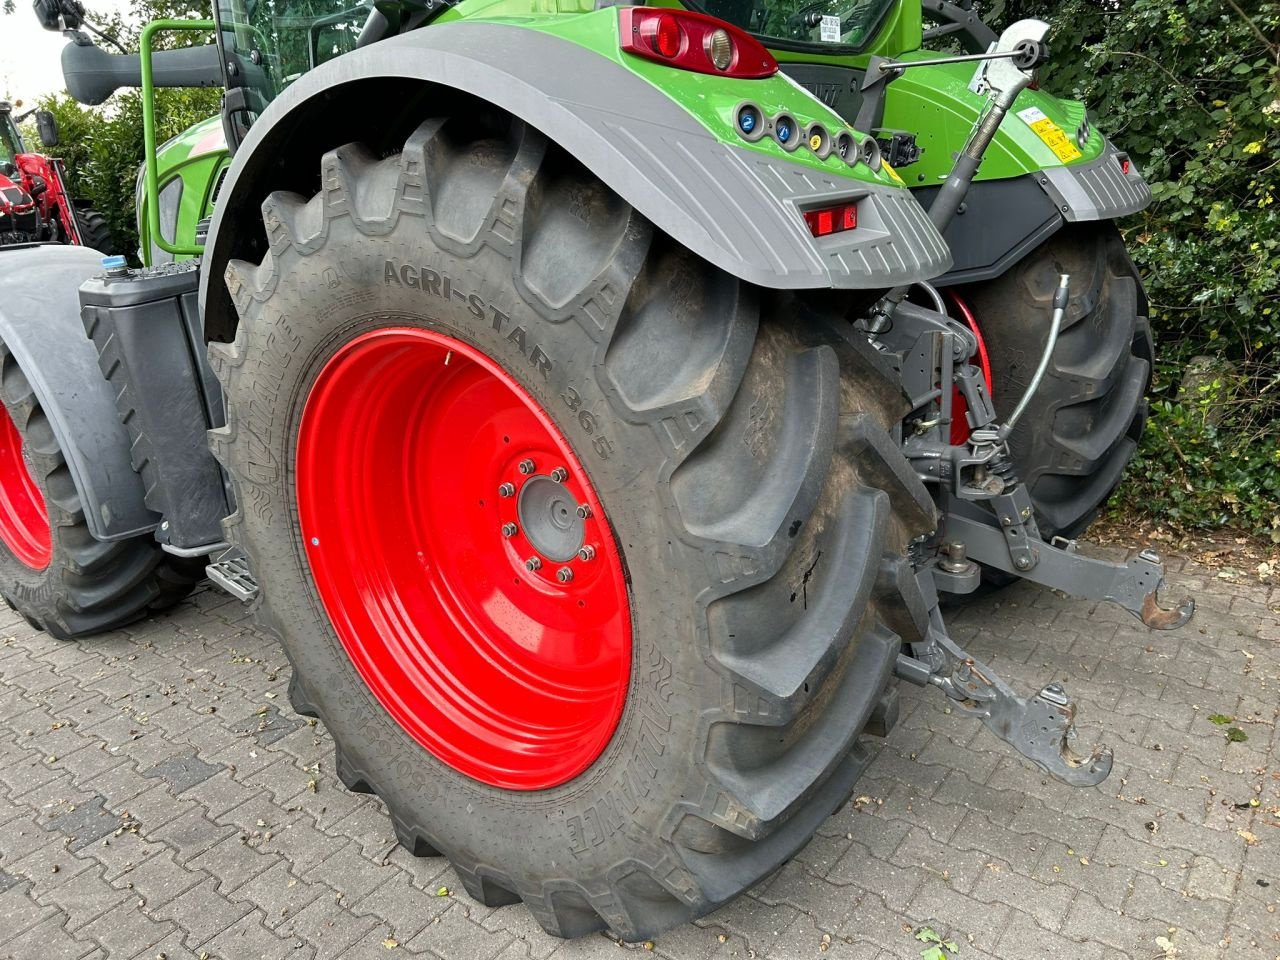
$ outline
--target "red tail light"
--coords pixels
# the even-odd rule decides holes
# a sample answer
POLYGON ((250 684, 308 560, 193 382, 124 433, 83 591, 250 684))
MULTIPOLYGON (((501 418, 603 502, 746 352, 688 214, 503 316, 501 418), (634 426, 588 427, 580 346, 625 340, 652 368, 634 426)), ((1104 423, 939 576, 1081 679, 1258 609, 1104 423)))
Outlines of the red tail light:
POLYGON ((621 49, 629 53, 685 70, 740 79, 761 79, 778 73, 778 63, 762 44, 737 27, 710 16, 683 10, 637 7, 621 7, 619 24, 621 49))
POLYGON ((820 237, 855 229, 857 225, 857 211, 856 202, 848 202, 828 207, 805 211, 803 215, 813 237, 820 237))

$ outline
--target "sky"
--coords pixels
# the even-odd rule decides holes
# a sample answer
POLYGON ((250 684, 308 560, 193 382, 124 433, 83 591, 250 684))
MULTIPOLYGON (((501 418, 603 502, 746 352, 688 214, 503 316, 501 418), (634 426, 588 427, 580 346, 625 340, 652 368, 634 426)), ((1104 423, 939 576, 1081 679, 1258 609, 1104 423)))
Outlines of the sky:
MULTIPOLYGON (((66 41, 60 33, 49 32, 41 28, 30 6, 30 0, 16 0, 17 11, 10 15, 0 14, 0 99, 22 100, 31 106, 39 97, 64 90, 60 66, 61 51, 66 41)), ((127 11, 128 0, 86 0, 85 5, 92 19, 98 23, 117 10, 127 11)))

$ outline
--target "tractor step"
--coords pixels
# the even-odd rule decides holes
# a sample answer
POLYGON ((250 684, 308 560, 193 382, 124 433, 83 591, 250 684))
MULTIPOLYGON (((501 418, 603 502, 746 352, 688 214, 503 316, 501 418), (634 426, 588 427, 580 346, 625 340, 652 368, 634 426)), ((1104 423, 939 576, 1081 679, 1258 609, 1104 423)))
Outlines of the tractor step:
POLYGON ((241 551, 233 549, 225 552, 215 561, 206 566, 206 575, 214 584, 242 602, 248 602, 254 599, 259 591, 258 583, 249 568, 247 560, 241 551))

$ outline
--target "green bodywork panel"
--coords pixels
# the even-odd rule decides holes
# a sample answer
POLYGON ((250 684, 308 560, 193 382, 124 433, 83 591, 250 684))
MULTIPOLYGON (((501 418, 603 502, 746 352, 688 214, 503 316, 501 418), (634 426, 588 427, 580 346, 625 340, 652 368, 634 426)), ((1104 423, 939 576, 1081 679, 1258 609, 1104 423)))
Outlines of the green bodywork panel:
MULTIPOLYGON (((919 160, 901 172, 911 185, 939 184, 950 171, 953 153, 961 148, 987 102, 967 88, 975 69, 975 64, 950 64, 909 70, 888 86, 883 123, 885 130, 904 130, 915 134, 923 152, 919 160)), ((1080 151, 1082 156, 1065 164, 1017 113, 1035 107, 1062 130, 1075 145, 1075 132, 1086 113, 1082 102, 1058 99, 1042 90, 1025 89, 1019 96, 984 157, 977 180, 994 180, 1015 177, 1051 167, 1088 163, 1102 154, 1105 138, 1093 128, 1080 151)), ((918 53, 902 56, 902 60, 923 59, 928 54, 918 53)))
MULTIPOLYGON (((911 187, 941 183, 949 172, 954 155, 964 143, 986 104, 986 99, 967 89, 978 64, 959 63, 909 69, 887 86, 882 130, 912 132, 923 152, 919 160, 900 172, 911 187)), ((1079 101, 1060 99, 1043 90, 1024 90, 985 155, 976 180, 1009 179, 1047 168, 1092 162, 1104 150, 1105 138, 1093 128, 1080 151, 1082 156, 1064 164, 1017 113, 1030 108, 1037 108, 1075 143, 1075 131, 1085 116, 1085 105, 1079 101)), ((816 50, 807 53, 774 47, 770 49, 781 63, 812 63, 846 68, 860 80, 872 54, 908 62, 942 56, 939 52, 922 50, 923 28, 919 4, 904 0, 864 50, 852 55, 816 50)))
POLYGON ((766 116, 785 110, 796 117, 802 129, 814 121, 823 123, 833 136, 852 127, 830 108, 781 75, 759 80, 744 80, 677 69, 627 53, 619 45, 618 10, 611 8, 595 11, 591 0, 465 0, 436 19, 436 23, 465 20, 511 23, 559 37, 592 50, 642 78, 671 99, 674 108, 683 109, 700 121, 719 141, 855 181, 895 186, 900 184, 886 169, 875 173, 863 163, 851 167, 833 153, 823 161, 802 145, 790 153, 768 137, 749 143, 738 134, 733 118, 738 106, 748 99, 760 107, 766 116), (549 8, 551 13, 533 12, 549 8))
MULTIPOLYGON (((194 125, 160 146, 156 152, 158 176, 161 200, 161 230, 166 239, 171 242, 194 243, 197 224, 212 213, 214 189, 222 172, 230 162, 220 117, 214 116, 194 125), (175 209, 171 199, 181 189, 175 209)), ((146 266, 153 265, 158 251, 151 241, 145 198, 139 190, 137 211, 141 258, 146 266)), ((190 259, 183 254, 172 258, 179 260, 190 259)))

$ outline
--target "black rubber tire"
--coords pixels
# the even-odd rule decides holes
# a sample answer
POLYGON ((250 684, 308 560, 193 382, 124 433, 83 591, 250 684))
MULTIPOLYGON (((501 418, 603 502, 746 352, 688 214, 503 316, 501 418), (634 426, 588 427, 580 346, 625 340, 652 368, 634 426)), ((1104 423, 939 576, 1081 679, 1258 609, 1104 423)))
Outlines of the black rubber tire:
POLYGON ((43 570, 35 571, 18 560, 4 544, 0 542, 0 593, 30 624, 63 640, 107 631, 169 607, 183 599, 203 577, 203 563, 168 557, 149 534, 112 542, 96 541, 87 527, 80 499, 55 434, 28 380, 7 347, 0 340, 0 399, 23 439, 24 451, 33 477, 45 501, 51 526, 53 546, 52 560, 43 570))
POLYGON ((324 155, 320 195, 272 194, 262 206, 270 250, 259 267, 233 260, 224 273, 240 319, 234 343, 209 345, 227 399, 228 426, 212 433, 214 449, 234 480, 240 509, 225 525, 229 540, 246 550, 262 588, 257 621, 280 640, 295 670, 289 689, 297 712, 322 718, 337 744, 336 769, 349 789, 377 792, 389 808, 399 841, 416 854, 448 856, 470 895, 491 906, 523 900, 547 932, 568 938, 608 927, 627 940, 643 939, 709 911, 780 866, 848 796, 869 757, 858 734, 895 702, 890 676, 901 640, 920 636, 903 595, 919 599, 904 553, 908 541, 934 528, 934 507, 886 432, 906 411, 896 379, 865 342, 851 342, 821 312, 742 284, 675 245, 540 134, 500 116, 478 122, 426 121, 398 154, 384 158, 352 144, 324 155), (630 579, 633 632, 632 681, 621 721, 608 746, 587 771, 560 787, 527 793, 489 788, 440 763, 399 727, 360 680, 323 611, 303 556, 293 489, 293 450, 304 398, 322 363, 358 333, 389 324, 426 326, 466 340, 496 360, 542 404, 577 450, 609 515, 630 579), (387 262, 430 268, 451 279, 451 300, 403 285, 384 272, 387 262), (536 341, 551 364, 540 369, 526 358, 536 341), (478 319, 462 298, 472 293, 486 306, 478 319), (514 319, 494 331, 494 309, 514 319))
POLYGON ((75 213, 80 227, 83 245, 106 255, 113 255, 118 253, 105 216, 97 210, 92 208, 82 207, 76 209, 75 213))
POLYGON ((1048 337, 1052 295, 1061 273, 1072 274, 1072 300, 1046 378, 1008 440, 1019 477, 1028 484, 1042 535, 1074 538, 1083 533, 1120 480, 1136 450, 1145 425, 1153 355, 1146 297, 1139 277, 1113 222, 1067 225, 1008 272, 995 280, 966 287, 961 291, 973 309, 988 348, 992 368, 995 408, 1002 419, 1012 413, 1041 358, 1048 337))

